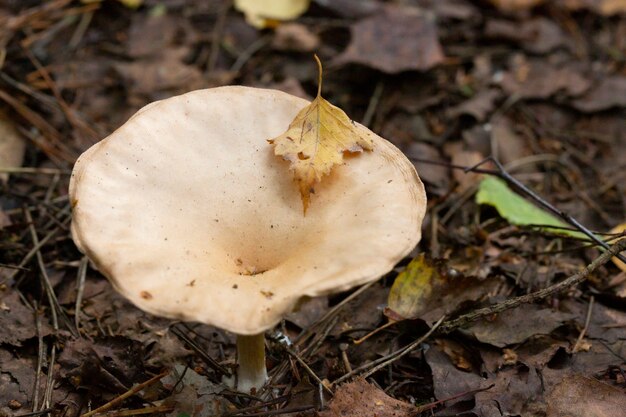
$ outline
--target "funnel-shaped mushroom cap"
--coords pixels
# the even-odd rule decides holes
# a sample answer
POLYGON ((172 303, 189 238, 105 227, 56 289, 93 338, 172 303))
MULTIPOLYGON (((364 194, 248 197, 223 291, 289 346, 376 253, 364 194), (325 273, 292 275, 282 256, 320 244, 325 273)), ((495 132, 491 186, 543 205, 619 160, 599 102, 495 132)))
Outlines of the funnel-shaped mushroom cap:
POLYGON ((281 92, 243 87, 226 87, 197 91, 154 103, 142 109, 117 131, 85 152, 75 164, 70 190, 73 207, 72 234, 77 245, 125 297, 144 310, 162 316, 203 322, 240 334, 257 334, 275 325, 304 296, 315 296, 341 291, 378 278, 387 272, 418 243, 426 204, 424 189, 411 162, 394 146, 358 124, 358 128, 374 139, 374 150, 349 157, 317 186, 305 217, 300 196, 286 162, 275 156, 267 140, 283 133, 299 110, 308 105, 307 101, 281 92))

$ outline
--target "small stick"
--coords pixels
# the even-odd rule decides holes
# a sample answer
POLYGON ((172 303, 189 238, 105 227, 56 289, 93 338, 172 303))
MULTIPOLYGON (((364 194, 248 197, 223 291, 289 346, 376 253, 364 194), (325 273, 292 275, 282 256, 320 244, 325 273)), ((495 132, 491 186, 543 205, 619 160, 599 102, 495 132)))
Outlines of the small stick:
POLYGON ((594 298, 595 297, 591 296, 587 312, 584 326, 579 335, 579 336, 572 349, 572 352, 577 353, 580 349, 580 345, 588 329, 590 323, 592 311, 594 304, 594 298))
POLYGON ((404 348, 390 354, 385 357, 389 359, 387 359, 376 366, 361 376, 364 378, 367 378, 379 370, 391 364, 397 360, 405 356, 414 350, 432 335, 435 331, 441 324, 446 316, 442 316, 431 328, 428 332, 421 337, 404 348))
POLYGON ((464 397, 471 394, 475 394, 481 392, 486 391, 494 387, 496 385, 494 384, 489 385, 489 386, 460 393, 454 395, 431 403, 420 406, 413 412, 416 414, 423 413, 423 412, 431 410, 436 407, 436 406, 455 399, 464 397))
POLYGON ((81 259, 77 274, 77 292, 75 306, 74 323, 79 336, 80 336, 80 322, 81 308, 83 296, 86 277, 86 273, 88 268, 88 258, 85 256, 81 259))
POLYGON ((472 312, 462 315, 455 319, 444 322, 438 330, 442 333, 448 333, 456 329, 476 320, 517 307, 522 304, 531 303, 561 292, 586 280, 588 276, 598 268, 608 262, 610 259, 626 249, 626 239, 621 239, 612 246, 579 272, 547 288, 528 294, 510 299, 494 305, 476 310, 472 312))
POLYGON ((97 415, 104 417, 122 417, 138 415, 158 413, 163 413, 172 411, 176 408, 171 405, 158 405, 160 406, 147 407, 139 409, 123 410, 116 411, 100 414, 97 415))
POLYGON ((323 383, 322 381, 309 366, 305 363, 303 359, 298 356, 292 349, 285 347, 286 352, 290 355, 294 357, 315 380, 320 385, 332 396, 334 395, 334 392, 323 383))
POLYGON ((426 334, 408 345, 392 353, 355 369, 332 382, 331 386, 336 385, 361 372, 373 366, 375 367, 373 371, 370 371, 363 376, 364 378, 381 369, 398 359, 409 353, 422 343, 440 326, 445 317, 441 317, 426 334))
MULTIPOLYGON (((570 215, 556 208, 507 172, 500 162, 496 159, 492 157, 487 157, 473 167, 468 168, 467 172, 489 161, 493 162, 497 167, 499 171, 498 176, 506 181, 535 201, 538 205, 561 218, 574 227, 593 241, 605 249, 609 250, 609 245, 605 242, 597 237, 588 229, 570 215)), ((626 258, 619 253, 614 256, 626 263, 626 258)))
POLYGON ((52 168, 25 167, 24 167, 0 167, 0 173, 19 174, 24 174, 47 175, 71 175, 71 171, 52 168))
POLYGON ((308 405, 306 406, 302 406, 296 407, 277 410, 273 410, 256 413, 247 414, 241 417, 255 417, 270 416, 291 413, 296 413, 314 409, 317 407, 314 405, 308 405))
POLYGON ((376 86, 372 95, 369 102, 368 106, 361 122, 365 126, 370 127, 373 117, 374 116, 384 89, 384 81, 379 81, 376 86))
POLYGON ((151 385, 164 377, 170 372, 165 371, 155 376, 144 382, 133 387, 124 393, 105 404, 89 412, 83 414, 79 417, 90 417, 96 414, 104 412, 126 399, 134 395, 146 387, 151 385))
POLYGON ((45 352, 45 346, 41 327, 41 316, 36 303, 34 309, 37 338, 38 338, 38 355, 33 396, 33 413, 38 412, 39 404, 40 381, 43 364, 43 359, 45 352))

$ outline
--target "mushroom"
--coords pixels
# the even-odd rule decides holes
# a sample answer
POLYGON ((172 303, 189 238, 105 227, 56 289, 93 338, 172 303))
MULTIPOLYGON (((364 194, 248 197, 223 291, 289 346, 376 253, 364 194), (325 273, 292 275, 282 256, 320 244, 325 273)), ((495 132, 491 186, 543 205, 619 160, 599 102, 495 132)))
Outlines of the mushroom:
POLYGON ((267 140, 284 132, 298 111, 309 103, 305 100, 279 91, 233 86, 195 91, 147 105, 109 136, 89 149, 76 161, 69 190, 73 208, 72 236, 77 246, 126 298, 140 308, 155 315, 212 325, 237 334, 239 391, 261 388, 266 380, 263 333, 278 323, 303 298, 339 292, 380 278, 412 250, 419 241, 426 204, 425 190, 411 162, 395 146, 356 123, 357 127, 374 139, 374 151, 349 157, 318 185, 305 217, 299 192, 288 171, 288 162, 276 157, 267 140))

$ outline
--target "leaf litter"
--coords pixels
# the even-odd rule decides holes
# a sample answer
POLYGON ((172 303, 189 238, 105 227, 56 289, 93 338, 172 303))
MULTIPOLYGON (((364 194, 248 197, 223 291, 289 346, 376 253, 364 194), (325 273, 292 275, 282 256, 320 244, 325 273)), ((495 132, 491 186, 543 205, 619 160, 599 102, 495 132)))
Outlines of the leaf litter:
MULTIPOLYGON (((260 31, 246 23, 243 14, 220 2, 139 2, 131 9, 118 2, 60 2, 6 2, 0 6, 0 109, 25 146, 19 169, 0 185, 0 390, 0 415, 17 416, 33 411, 76 416, 114 400, 108 413, 176 413, 176 407, 189 415, 219 409, 226 415, 313 415, 341 409, 365 414, 377 410, 397 415, 573 415, 582 410, 615 416, 614 405, 623 408, 626 343, 622 270, 610 262, 594 267, 584 282, 531 304, 465 321, 467 314, 552 287, 590 263, 600 253, 586 242, 513 224, 508 208, 504 213, 477 203, 473 195, 495 166, 482 165, 472 172, 464 170, 495 154, 516 179, 611 242, 620 237, 605 234, 625 220, 623 63, 625 23, 615 15, 624 11, 623 1, 493 1, 494 8, 469 0, 417 1, 409 5, 396 2, 311 1, 308 10, 293 22, 260 31), (268 365, 274 399, 245 397, 224 388, 219 369, 233 370, 235 341, 228 334, 206 326, 158 319, 139 311, 115 293, 101 275, 89 268, 81 281, 80 257, 69 237, 68 173, 75 157, 97 139, 79 126, 88 126, 103 137, 148 102, 192 89, 235 83, 261 87, 278 86, 304 97, 315 96, 316 71, 309 58, 312 51, 329 63, 324 82, 326 98, 401 147, 415 161, 429 193, 429 209, 419 249, 376 285, 311 302, 278 329, 281 335, 268 339, 268 365), (383 313, 398 274, 414 269, 420 252, 431 257, 438 273, 425 274, 427 285, 399 292, 408 318, 354 344, 389 321, 383 313), (169 375, 124 398, 120 397, 166 370, 169 375), (460 319, 451 331, 438 331, 460 319), (283 342, 302 362, 285 352, 283 342), (331 383, 347 375, 344 385, 331 383), (438 323, 440 328, 419 342, 438 323)), ((501 202, 529 203, 506 192, 495 196, 501 202)))

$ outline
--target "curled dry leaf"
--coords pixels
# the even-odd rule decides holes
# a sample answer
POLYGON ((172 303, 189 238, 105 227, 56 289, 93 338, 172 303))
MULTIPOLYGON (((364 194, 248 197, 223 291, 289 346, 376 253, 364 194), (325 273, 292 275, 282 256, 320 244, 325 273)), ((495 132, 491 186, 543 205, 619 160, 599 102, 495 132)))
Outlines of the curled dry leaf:
POLYGON ((373 141, 369 136, 368 131, 361 129, 339 108, 326 101, 321 95, 322 77, 322 68, 319 59, 315 56, 319 69, 319 83, 317 96, 312 102, 298 113, 286 132, 275 138, 267 141, 275 146, 274 153, 289 162, 300 191, 305 215, 310 202, 310 196, 314 191, 315 184, 321 181, 322 177, 329 174, 334 166, 342 164, 345 152, 355 153, 373 149, 373 141))

